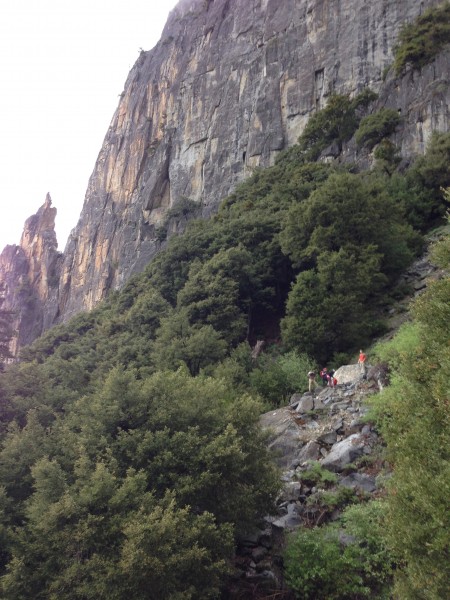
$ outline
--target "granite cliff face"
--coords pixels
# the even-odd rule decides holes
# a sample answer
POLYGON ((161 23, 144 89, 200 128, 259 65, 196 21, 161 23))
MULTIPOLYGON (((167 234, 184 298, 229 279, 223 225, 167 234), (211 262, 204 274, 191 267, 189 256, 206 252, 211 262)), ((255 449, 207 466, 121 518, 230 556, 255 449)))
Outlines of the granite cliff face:
MULTIPOLYGON (((214 212, 222 199, 256 167, 271 165, 279 151, 296 141, 312 112, 324 106, 331 92, 354 94, 367 86, 380 93, 379 106, 392 106, 401 110, 405 122, 396 139, 405 157, 422 152, 433 129, 447 131, 449 118, 449 55, 444 53, 435 62, 419 72, 409 72, 399 79, 389 78, 383 83, 383 70, 392 62, 392 51, 400 26, 439 1, 346 0, 182 0, 171 13, 159 43, 151 51, 142 52, 129 75, 91 177, 80 219, 71 235, 58 269, 59 285, 57 296, 50 289, 44 302, 42 326, 66 320, 78 312, 92 308, 112 289, 120 287, 133 273, 141 271, 161 247, 157 230, 165 222, 167 211, 186 198, 196 202, 204 217, 214 212)), ((349 145, 346 158, 355 159, 353 147, 349 145)), ((170 222, 169 231, 177 229, 177 222, 170 222)))
POLYGON ((14 329, 18 332, 12 343, 12 353, 16 354, 19 348, 31 342, 54 323, 57 304, 59 276, 63 256, 57 252, 57 243, 55 228, 56 209, 52 207, 51 197, 48 193, 45 201, 36 214, 27 219, 19 245, 7 245, 0 255, 0 280, 5 286, 5 302, 3 307, 16 313, 14 329))

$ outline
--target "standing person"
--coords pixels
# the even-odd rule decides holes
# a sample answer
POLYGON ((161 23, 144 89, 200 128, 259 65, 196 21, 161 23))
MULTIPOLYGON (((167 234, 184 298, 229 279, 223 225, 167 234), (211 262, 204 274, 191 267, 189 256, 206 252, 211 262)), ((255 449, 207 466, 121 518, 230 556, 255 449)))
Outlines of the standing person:
POLYGON ((366 356, 362 349, 361 348, 358 362, 358 363, 360 366, 360 371, 364 378, 366 374, 366 356))
POLYGON ((308 374, 309 392, 314 392, 316 387, 316 383, 315 379, 316 375, 314 371, 309 371, 308 374))
POLYGON ((328 382, 328 376, 327 369, 325 366, 320 372, 320 377, 322 378, 323 386, 327 386, 328 382))
POLYGON ((330 387, 334 387, 335 383, 334 385, 335 378, 334 380, 334 373, 335 373, 334 369, 331 369, 328 373, 329 378, 328 380, 328 384, 330 387))

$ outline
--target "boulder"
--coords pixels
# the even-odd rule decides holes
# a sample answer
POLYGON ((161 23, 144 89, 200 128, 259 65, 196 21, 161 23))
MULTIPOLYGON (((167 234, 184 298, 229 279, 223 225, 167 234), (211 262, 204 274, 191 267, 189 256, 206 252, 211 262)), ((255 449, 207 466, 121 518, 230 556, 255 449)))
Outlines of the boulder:
POLYGON ((325 432, 317 438, 317 442, 325 444, 328 445, 332 445, 336 443, 337 441, 337 434, 335 430, 325 432))
POLYGON ((313 410, 314 406, 314 398, 310 395, 306 395, 306 394, 301 397, 301 398, 298 403, 296 409, 295 409, 297 413, 305 413, 313 410))
MULTIPOLYGON (((345 365, 340 367, 335 373, 335 377, 339 383, 337 384, 355 383, 361 380, 362 376, 361 370, 359 364, 355 364, 351 365, 345 365)), ((367 372, 368 365, 366 365, 366 370, 367 372)))
POLYGON ((288 467, 297 457, 299 448, 302 444, 300 438, 299 429, 294 421, 293 421, 289 407, 284 407, 261 415, 260 422, 263 430, 269 431, 269 448, 274 451, 275 459, 279 467, 288 467))
POLYGON ((333 445, 329 454, 321 462, 322 466, 332 471, 338 472, 344 469, 345 466, 353 462, 353 461, 364 453, 365 443, 365 438, 360 434, 356 433, 333 445))
POLYGON ((375 478, 367 474, 363 473, 353 473, 340 480, 340 485, 347 488, 355 489, 359 489, 369 493, 375 491, 376 487, 376 483, 375 478))
POLYGON ((309 460, 318 460, 320 453, 320 448, 319 444, 314 441, 310 441, 303 447, 297 456, 297 458, 300 464, 309 460))

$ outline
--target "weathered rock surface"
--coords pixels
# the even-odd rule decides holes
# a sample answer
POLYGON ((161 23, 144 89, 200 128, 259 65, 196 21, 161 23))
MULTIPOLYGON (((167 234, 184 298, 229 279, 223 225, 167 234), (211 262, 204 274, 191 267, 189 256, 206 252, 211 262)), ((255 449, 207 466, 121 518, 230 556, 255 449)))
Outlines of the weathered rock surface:
MULTIPOLYGON (((330 388, 319 389, 317 396, 307 393, 293 395, 290 405, 265 414, 261 418, 261 426, 270 433, 269 447, 276 451, 276 461, 282 469, 283 492, 280 499, 280 514, 269 521, 276 527, 290 529, 309 522, 311 518, 324 518, 323 506, 316 515, 311 495, 318 495, 325 483, 313 475, 304 476, 314 463, 322 468, 339 474, 334 476, 337 486, 370 493, 376 492, 375 471, 365 472, 366 465, 375 463, 377 458, 371 457, 378 442, 377 436, 364 417, 366 410, 363 402, 366 395, 378 392, 376 383, 361 379, 358 371, 353 381, 330 388), (325 399, 322 409, 315 408, 313 413, 299 413, 298 408, 306 400, 314 404, 322 395, 325 399)), ((339 370, 351 373, 356 365, 346 365, 339 370)))
POLYGON ((289 408, 284 407, 265 414, 261 419, 261 424, 264 429, 270 430, 269 446, 274 452, 276 462, 282 467, 288 466, 294 459, 298 452, 301 441, 298 427, 292 417, 289 408))
MULTIPOLYGON (((157 230, 165 222, 168 211, 186 197, 198 204, 198 212, 207 216, 215 211, 221 199, 257 167, 270 165, 279 151, 296 141, 313 111, 324 106, 331 92, 354 94, 367 86, 381 93, 377 107, 387 105, 400 109, 405 118, 395 137, 406 158, 424 149, 433 129, 448 131, 449 117, 449 53, 442 53, 433 64, 395 80, 391 74, 383 84, 383 70, 392 62, 392 50, 400 26, 440 0, 390 2, 357 0, 251 0, 182 0, 171 13, 159 43, 150 51, 142 52, 130 73, 89 182, 81 216, 68 241, 61 266, 57 291, 48 289, 41 311, 20 310, 30 329, 23 339, 30 339, 52 323, 65 321, 78 312, 92 308, 112 289, 120 288, 132 273, 140 272, 161 247, 157 230)), ((168 223, 169 234, 182 230, 186 219, 174 218, 168 223)), ((356 147, 350 143, 338 160, 356 160, 356 147)), ((7 256, 19 259, 12 250, 7 256)))
MULTIPOLYGON (((255 167, 270 165, 279 151, 296 141, 313 110, 324 106, 331 91, 353 93, 368 85, 379 91, 382 84, 382 71, 392 61, 392 47, 401 24, 413 18, 426 5, 437 3, 432 0, 419 4, 413 0, 395 3, 342 0, 338 2, 298 0, 215 1, 192 0, 180 2, 171 13, 160 42, 150 52, 143 52, 130 73, 121 100, 106 137, 90 181, 82 214, 65 251, 58 311, 64 321, 79 310, 92 308, 110 289, 120 287, 131 274, 142 269, 160 248, 155 233, 168 209, 185 197, 198 202, 205 216, 215 211, 221 199, 255 167)), ((405 126, 405 137, 412 141, 401 149, 406 153, 421 150, 433 127, 442 130, 448 126, 448 108, 442 100, 449 89, 441 91, 439 102, 433 93, 443 80, 439 73, 449 73, 445 57, 438 72, 431 68, 391 83, 405 115, 412 101, 418 112, 428 115, 417 132, 417 121, 405 126), (425 108, 419 95, 426 90, 425 108)))
POLYGON ((336 443, 332 448, 330 452, 322 461, 322 466, 333 471, 341 471, 349 464, 353 462, 357 458, 363 454, 366 443, 364 436, 356 432, 340 442, 336 443))
POLYGON ((62 256, 58 253, 55 226, 56 209, 52 207, 52 202, 49 193, 40 209, 26 221, 20 244, 6 246, 0 256, 0 281, 5 285, 5 301, 3 307, 16 313, 14 325, 17 335, 12 342, 12 353, 16 354, 19 348, 31 342, 54 323, 56 314, 48 308, 52 307, 56 311, 59 276, 62 256))
MULTIPOLYGON (((379 487, 389 475, 388 467, 377 452, 378 438, 371 425, 366 423, 363 417, 365 413, 364 397, 378 391, 376 383, 361 379, 358 370, 353 380, 332 388, 317 389, 317 395, 297 393, 293 395, 289 406, 267 413, 261 417, 261 426, 273 433, 269 443, 273 449, 276 438, 277 460, 282 469, 281 476, 283 487, 277 502, 277 514, 266 517, 267 528, 242 542, 236 563, 243 573, 243 580, 247 581, 264 569, 270 588, 270 578, 274 576, 272 589, 276 591, 279 580, 275 574, 280 563, 280 550, 285 544, 285 532, 290 532, 303 526, 312 527, 337 519, 348 502, 354 502, 360 497, 375 496, 380 493, 379 487), (297 412, 303 401, 316 403, 320 398, 323 405, 320 409, 314 407, 314 419, 311 414, 297 412), (282 442, 286 431, 287 443, 282 442), (310 426, 314 421, 315 427, 310 426)), ((352 373, 355 365, 347 365, 342 372, 352 373)), ((348 536, 342 535, 342 543, 348 543, 352 541, 348 536)))
POLYGON ((355 364, 353 365, 345 365, 340 367, 335 373, 335 377, 339 384, 354 383, 360 380, 362 377, 361 369, 359 364, 355 364))

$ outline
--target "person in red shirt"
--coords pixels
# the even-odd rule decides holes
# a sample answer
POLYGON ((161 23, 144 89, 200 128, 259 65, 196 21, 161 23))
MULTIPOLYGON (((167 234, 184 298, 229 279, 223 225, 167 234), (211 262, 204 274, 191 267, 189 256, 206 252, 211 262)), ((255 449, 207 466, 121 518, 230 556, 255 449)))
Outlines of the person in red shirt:
POLYGON ((360 350, 360 354, 359 356, 358 363, 360 366, 360 371, 364 377, 366 373, 366 356, 363 351, 364 350, 360 350))

